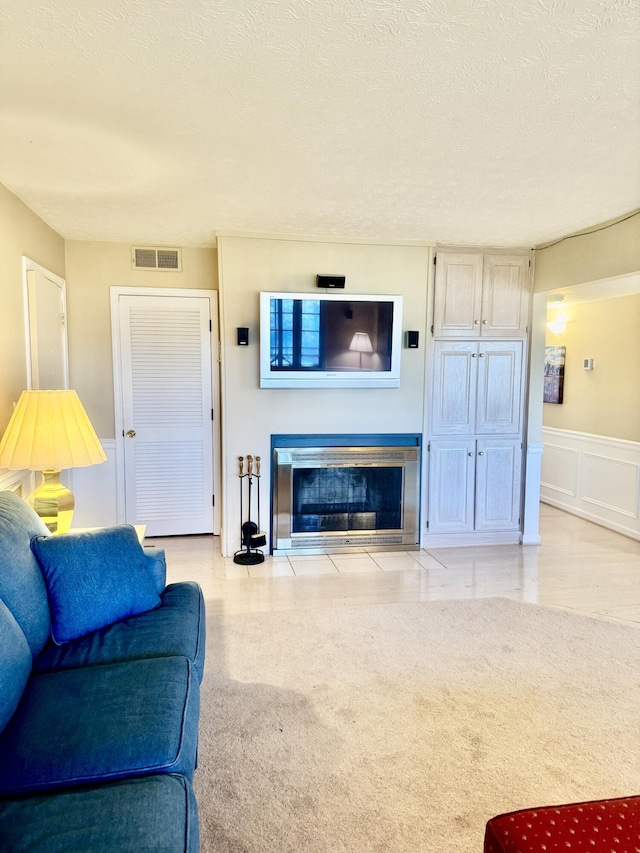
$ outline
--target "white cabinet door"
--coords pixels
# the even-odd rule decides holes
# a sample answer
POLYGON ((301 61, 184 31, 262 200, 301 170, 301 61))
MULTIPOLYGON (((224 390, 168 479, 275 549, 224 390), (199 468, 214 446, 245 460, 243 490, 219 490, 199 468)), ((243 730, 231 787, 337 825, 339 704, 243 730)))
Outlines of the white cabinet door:
POLYGON ((433 350, 432 391, 432 435, 468 435, 474 432, 476 404, 478 345, 473 342, 461 342, 435 341, 433 350))
POLYGON ((504 531, 518 529, 520 521, 520 489, 522 449, 520 439, 478 439, 477 444, 475 500, 475 531, 504 531))
POLYGON ((478 345, 477 372, 477 383, 475 433, 494 435, 517 434, 520 430, 523 344, 519 341, 508 342, 483 342, 478 345))
POLYGON ((479 253, 461 253, 437 252, 434 312, 434 336, 440 336, 466 338, 479 336, 481 327, 482 276, 483 264, 483 255, 479 253))
POLYGON ((488 254, 439 250, 436 256, 435 296, 434 307, 434 336, 451 338, 506 337, 526 337, 530 295, 529 255, 488 254))
POLYGON ((435 341, 433 348, 431 436, 442 436, 483 434, 490 435, 517 434, 520 429, 521 414, 522 354, 522 341, 464 342, 435 341))
POLYGON ((450 533, 473 532, 474 525, 475 439, 430 441, 429 508, 429 533, 450 533))
POLYGON ((519 529, 520 519, 520 493, 522 450, 520 439, 436 440, 430 442, 429 511, 429 533, 501 532, 519 529))
POLYGON ((529 306, 529 260, 528 256, 486 255, 484 259, 483 272, 481 321, 481 335, 493 337, 522 337, 526 335, 529 306))

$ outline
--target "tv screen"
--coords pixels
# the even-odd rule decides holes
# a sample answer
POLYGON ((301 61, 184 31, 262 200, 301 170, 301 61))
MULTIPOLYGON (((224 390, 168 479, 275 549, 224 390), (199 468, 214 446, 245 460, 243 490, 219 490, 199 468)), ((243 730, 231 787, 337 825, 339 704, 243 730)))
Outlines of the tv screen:
POLYGON ((399 383, 402 296, 350 296, 332 293, 322 294, 262 293, 260 311, 261 387, 397 387, 399 383))

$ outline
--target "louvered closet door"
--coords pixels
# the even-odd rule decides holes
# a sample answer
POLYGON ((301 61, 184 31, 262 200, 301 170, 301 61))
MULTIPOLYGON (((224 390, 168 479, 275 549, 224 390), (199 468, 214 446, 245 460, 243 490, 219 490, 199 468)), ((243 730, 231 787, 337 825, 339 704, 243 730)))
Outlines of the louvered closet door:
POLYGON ((120 296, 119 306, 122 370, 126 521, 132 524, 147 524, 147 536, 211 533, 213 529, 213 445, 211 351, 209 300, 195 297, 120 296))

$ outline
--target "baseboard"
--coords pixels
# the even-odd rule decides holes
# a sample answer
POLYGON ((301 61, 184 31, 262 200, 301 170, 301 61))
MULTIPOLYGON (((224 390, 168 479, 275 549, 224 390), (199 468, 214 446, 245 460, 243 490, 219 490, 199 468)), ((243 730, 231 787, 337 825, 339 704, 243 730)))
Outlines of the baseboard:
POLYGON ((433 548, 448 547, 459 547, 481 545, 519 544, 521 537, 520 530, 498 533, 471 533, 449 534, 425 534, 421 543, 421 547, 426 550, 433 548))

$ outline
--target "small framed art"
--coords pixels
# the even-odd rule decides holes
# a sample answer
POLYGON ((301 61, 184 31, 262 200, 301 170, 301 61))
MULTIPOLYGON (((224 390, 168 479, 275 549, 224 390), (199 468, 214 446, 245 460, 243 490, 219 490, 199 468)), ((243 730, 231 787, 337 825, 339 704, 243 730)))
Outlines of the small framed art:
POLYGON ((543 401, 549 403, 562 404, 563 400, 564 374, 566 351, 566 346, 547 346, 545 349, 544 384, 543 401))

